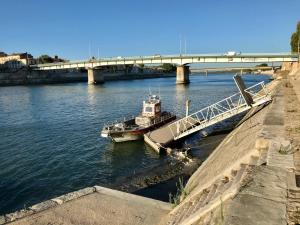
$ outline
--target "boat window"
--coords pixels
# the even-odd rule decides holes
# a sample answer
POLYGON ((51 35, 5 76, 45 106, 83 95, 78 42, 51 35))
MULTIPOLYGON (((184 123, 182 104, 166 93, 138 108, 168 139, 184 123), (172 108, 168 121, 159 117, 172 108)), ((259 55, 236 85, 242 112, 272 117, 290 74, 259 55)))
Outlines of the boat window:
POLYGON ((152 112, 152 107, 146 107, 145 110, 145 112, 152 112))
POLYGON ((155 111, 158 112, 160 112, 160 106, 159 105, 157 106, 156 107, 155 111))

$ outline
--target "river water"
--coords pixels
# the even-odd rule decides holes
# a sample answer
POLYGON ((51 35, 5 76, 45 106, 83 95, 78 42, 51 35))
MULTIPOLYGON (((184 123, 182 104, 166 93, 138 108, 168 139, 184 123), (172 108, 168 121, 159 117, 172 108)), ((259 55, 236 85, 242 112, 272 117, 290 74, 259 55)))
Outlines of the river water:
MULTIPOLYGON (((51 85, 0 87, 0 215, 24 208, 47 199, 89 186, 112 184, 122 177, 131 176, 142 171, 146 172, 164 163, 166 156, 159 156, 141 141, 128 143, 116 144, 100 137, 99 132, 105 122, 136 114, 141 111, 142 103, 149 93, 161 94, 163 109, 175 112, 179 115, 185 115, 185 101, 188 97, 191 101, 191 112, 237 92, 232 78, 233 74, 209 74, 209 76, 194 75, 190 77, 191 83, 187 85, 175 85, 175 78, 160 78, 154 79, 107 82, 103 85, 95 86, 82 83, 51 85)), ((254 76, 244 76, 247 86, 263 80, 268 81, 268 76, 254 76)))

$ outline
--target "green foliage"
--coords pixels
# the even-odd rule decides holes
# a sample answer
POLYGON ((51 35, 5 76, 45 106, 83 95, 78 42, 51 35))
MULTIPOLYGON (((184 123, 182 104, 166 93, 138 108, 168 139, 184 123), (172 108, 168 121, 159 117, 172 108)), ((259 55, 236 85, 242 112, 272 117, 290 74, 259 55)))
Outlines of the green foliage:
POLYGON ((85 68, 79 68, 79 72, 84 73, 88 72, 87 71, 87 69, 85 68))
POLYGON ((133 67, 133 65, 125 65, 125 71, 126 73, 130 73, 132 71, 133 67))
POLYGON ((169 202, 173 205, 171 206, 176 207, 180 202, 182 200, 188 195, 188 193, 184 187, 184 183, 182 178, 180 176, 178 183, 176 183, 177 191, 178 192, 174 195, 173 196, 170 192, 169 195, 169 202))
POLYGON ((267 67, 269 65, 266 63, 261 63, 263 64, 256 65, 256 67, 267 67))
POLYGON ((42 55, 36 59, 39 61, 37 62, 42 64, 47 63, 53 63, 54 59, 53 61, 53 58, 48 55, 42 55))
POLYGON ((56 55, 55 54, 54 58, 48 55, 41 55, 41 56, 37 58, 37 62, 40 64, 50 63, 59 62, 65 62, 66 60, 60 58, 56 55))
POLYGON ((291 153, 292 151, 292 145, 290 144, 286 146, 285 146, 281 144, 279 149, 278 152, 283 155, 286 155, 291 153))
POLYGON ((297 24, 297 26, 296 31, 292 34, 290 42, 291 47, 291 51, 294 52, 298 52, 299 37, 300 35, 300 20, 297 24))
POLYGON ((176 66, 172 64, 168 63, 164 63, 162 66, 163 70, 166 72, 172 72, 176 71, 176 66))

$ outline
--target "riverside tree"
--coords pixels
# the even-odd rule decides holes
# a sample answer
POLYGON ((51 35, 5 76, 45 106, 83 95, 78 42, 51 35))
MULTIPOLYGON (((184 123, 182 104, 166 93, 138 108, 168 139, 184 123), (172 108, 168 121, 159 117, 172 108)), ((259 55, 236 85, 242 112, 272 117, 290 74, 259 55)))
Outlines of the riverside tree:
POLYGON ((62 62, 66 62, 66 60, 60 58, 56 55, 55 54, 54 58, 48 55, 41 55, 41 56, 37 58, 38 63, 42 64, 47 63, 62 62))
POLYGON ((257 67, 267 67, 269 65, 266 63, 261 63, 261 64, 254 66, 257 67))
POLYGON ((299 39, 300 33, 300 21, 298 21, 296 29, 296 31, 292 34, 290 43, 291 47, 291 51, 294 52, 298 52, 299 39))
POLYGON ((176 71, 176 66, 172 64, 168 63, 164 63, 162 66, 163 70, 166 72, 172 72, 176 71))

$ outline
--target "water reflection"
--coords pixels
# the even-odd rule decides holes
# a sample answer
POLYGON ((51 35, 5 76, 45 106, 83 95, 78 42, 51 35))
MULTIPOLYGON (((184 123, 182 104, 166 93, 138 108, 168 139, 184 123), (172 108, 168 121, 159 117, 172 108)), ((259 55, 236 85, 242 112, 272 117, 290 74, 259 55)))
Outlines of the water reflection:
POLYGON ((97 100, 97 95, 104 93, 105 92, 100 90, 102 90, 102 88, 98 86, 100 85, 87 85, 87 98, 88 104, 92 109, 92 111, 95 111, 96 110, 97 100))
POLYGON ((181 117, 184 116, 185 104, 186 100, 190 97, 188 97, 189 89, 189 84, 179 84, 181 85, 176 85, 175 89, 175 93, 176 93, 174 97, 173 103, 174 110, 176 114, 177 115, 181 117))
POLYGON ((160 156, 156 154, 153 150, 146 148, 143 141, 132 141, 134 142, 114 143, 109 143, 110 148, 106 151, 105 156, 105 161, 110 164, 112 174, 111 175, 117 179, 124 176, 129 175, 133 173, 140 170, 138 168, 142 166, 145 169, 150 168, 154 166, 159 164, 159 161, 150 163, 144 156, 146 155, 150 158, 155 159, 159 159, 160 156))

